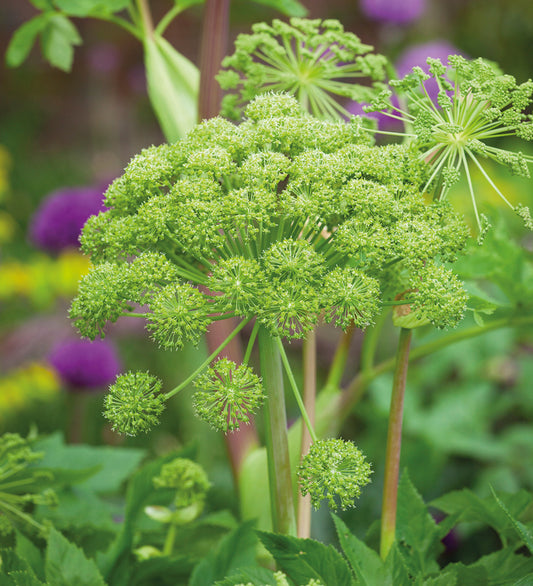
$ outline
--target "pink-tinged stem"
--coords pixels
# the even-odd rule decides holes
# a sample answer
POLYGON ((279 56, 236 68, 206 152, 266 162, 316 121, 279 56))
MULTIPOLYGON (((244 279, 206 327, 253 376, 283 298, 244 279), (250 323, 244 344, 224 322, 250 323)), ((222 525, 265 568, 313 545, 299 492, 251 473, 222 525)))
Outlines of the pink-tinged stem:
POLYGON ((385 476, 382 509, 380 555, 385 560, 395 540, 399 469, 401 449, 401 440, 403 413, 404 399, 409 357, 409 352, 412 333, 410 329, 401 328, 396 359, 390 411, 385 463, 385 476))

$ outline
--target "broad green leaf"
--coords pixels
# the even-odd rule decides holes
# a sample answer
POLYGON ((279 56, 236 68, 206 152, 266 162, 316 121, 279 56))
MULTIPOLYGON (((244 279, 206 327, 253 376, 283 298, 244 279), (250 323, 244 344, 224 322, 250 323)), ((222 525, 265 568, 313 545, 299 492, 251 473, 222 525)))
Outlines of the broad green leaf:
POLYGON ((518 580, 533 573, 533 558, 522 555, 516 554, 512 547, 510 547, 482 557, 477 561, 469 566, 471 568, 484 568, 489 578, 488 584, 500 585, 501 584, 514 584, 518 580))
POLYGON ((303 4, 295 0, 252 0, 255 2, 267 6, 276 10, 287 16, 299 17, 303 17, 307 15, 308 11, 303 4))
POLYGON ((506 506, 502 501, 496 494, 492 488, 491 488, 493 496, 497 503, 499 507, 503 510, 513 526, 516 530, 522 540, 532 554, 533 554, 533 532, 525 525, 519 521, 514 517, 506 506))
POLYGON ((173 143, 181 138, 197 124, 197 103, 199 87, 199 72, 195 65, 177 51, 162 37, 156 35, 144 38, 144 52, 148 92, 152 106, 168 142, 173 143))
POLYGON ((382 582, 384 571, 384 564, 376 551, 370 548, 351 533, 345 523, 336 515, 332 514, 340 544, 343 552, 351 566, 358 580, 358 584, 365 586, 371 586, 382 582))
POLYGON ((71 543, 60 533, 56 530, 52 528, 50 531, 46 553, 46 558, 45 569, 47 582, 56 586, 105 586, 105 583, 96 565, 93 561, 86 558, 82 550, 75 545, 71 543))
POLYGON ((380 586, 412 586, 413 582, 403 557, 400 553, 397 544, 394 543, 385 561, 385 570, 382 580, 379 582, 380 586))
POLYGON ((36 445, 36 450, 44 452, 44 456, 40 463, 40 467, 52 469, 55 473, 59 474, 62 468, 71 471, 82 470, 92 470, 92 474, 86 479, 82 479, 84 488, 99 493, 112 493, 117 492, 125 481, 139 465, 146 453, 143 449, 105 446, 71 445, 65 444, 61 434, 56 433, 38 441, 36 445))
POLYGON ((48 10, 53 10, 52 1, 50 0, 30 0, 31 4, 38 9, 43 11, 48 10))
MULTIPOLYGON (((516 537, 516 531, 508 517, 492 496, 481 498, 468 489, 449 493, 432 501, 431 505, 449 514, 460 514, 460 520, 466 522, 481 522, 491 527, 505 539, 516 537)), ((518 518, 532 505, 532 495, 524 490, 514 494, 499 494, 501 499, 513 517, 518 518)))
POLYGON ((44 561, 43 556, 37 547, 23 534, 17 531, 16 534, 16 547, 15 549, 16 553, 20 558, 25 560, 38 578, 44 580, 44 561))
POLYGON ((70 16, 84 17, 88 16, 103 15, 118 12, 125 9, 131 2, 131 0, 53 0, 56 6, 70 16))
POLYGON ((146 586, 149 584, 160 584, 163 576, 166 584, 186 584, 193 565, 187 556, 170 557, 166 556, 162 556, 149 559, 135 564, 131 576, 128 586, 136 586, 139 584, 146 586))
POLYGON ((41 35, 41 43, 43 54, 51 64, 65 71, 70 71, 73 59, 74 46, 82 44, 81 38, 75 26, 68 18, 61 14, 56 13, 49 18, 41 35))
POLYGON ((189 586, 203 586, 223 579, 243 567, 254 565, 257 540, 251 521, 242 525, 224 537, 213 552, 212 552, 195 567, 190 579, 189 586))
POLYGON ((278 567, 292 580, 297 584, 305 584, 312 578, 319 581, 325 586, 353 586, 354 582, 349 566, 340 553, 332 545, 326 545, 310 539, 303 539, 272 533, 258 532, 260 539, 275 559, 278 567))
POLYGON ((429 513, 421 497, 412 484, 406 471, 403 471, 398 490, 396 537, 399 548, 409 568, 415 575, 419 574, 424 575, 439 569, 435 560, 443 549, 440 539, 440 533, 437 525, 429 513))
POLYGON ((44 13, 37 16, 26 22, 20 27, 16 31, 11 39, 6 52, 6 64, 11 67, 16 67, 22 64, 29 54, 33 46, 38 35, 43 31, 51 17, 49 13, 44 13))
POLYGON ((13 581, 16 586, 45 586, 45 584, 36 578, 32 572, 28 571, 17 571, 13 572, 10 572, 9 576, 13 581))
POLYGON ((230 577, 215 582, 214 586, 233 586, 250 583, 254 586, 276 586, 277 582, 272 571, 266 569, 261 567, 257 567, 253 568, 245 568, 241 569, 230 577))

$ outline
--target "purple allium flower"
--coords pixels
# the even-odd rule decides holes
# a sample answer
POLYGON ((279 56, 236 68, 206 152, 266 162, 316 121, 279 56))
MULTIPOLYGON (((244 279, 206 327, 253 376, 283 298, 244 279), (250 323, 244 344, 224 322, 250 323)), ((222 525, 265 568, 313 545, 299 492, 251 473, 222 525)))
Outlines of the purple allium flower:
POLYGON ((407 24, 420 18, 426 7, 426 0, 360 0, 361 11, 369 18, 376 20, 398 24, 407 24))
POLYGON ((29 231, 30 240, 37 247, 52 253, 56 253, 68 247, 79 247, 79 236, 82 229, 89 216, 96 214, 105 209, 103 202, 103 193, 105 189, 88 187, 90 188, 70 188, 57 191, 46 197, 33 216, 29 231))
POLYGON ((106 386, 113 382, 122 368, 114 345, 106 340, 100 340, 92 341, 76 339, 69 339, 56 344, 48 358, 49 362, 57 371, 61 378, 73 391, 84 391, 106 386))
MULTIPOLYGON (((448 60, 448 55, 462 55, 464 54, 446 40, 436 40, 425 43, 416 45, 410 47, 401 54, 396 63, 396 68, 399 79, 411 72, 412 68, 416 66, 421 67, 424 72, 428 73, 429 67, 426 61, 428 57, 439 59, 446 65, 448 60)), ((431 99, 436 101, 439 90, 436 80, 432 78, 423 83, 431 99)))

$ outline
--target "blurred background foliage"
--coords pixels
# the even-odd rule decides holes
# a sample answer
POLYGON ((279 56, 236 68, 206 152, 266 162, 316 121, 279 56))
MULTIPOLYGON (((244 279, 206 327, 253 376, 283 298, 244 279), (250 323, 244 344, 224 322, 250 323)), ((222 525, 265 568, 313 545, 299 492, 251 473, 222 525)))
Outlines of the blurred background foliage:
MULTIPOLYGON (((199 456, 224 499, 231 493, 231 475, 225 462, 223 439, 192 418, 189 397, 178 395, 166 413, 162 426, 146 438, 119 438, 111 433, 100 416, 103 388, 75 392, 48 359, 57 343, 77 337, 66 316, 78 280, 88 263, 73 247, 51 253, 38 249, 28 236, 35 213, 50 194, 63 189, 104 185, 119 174, 132 156, 146 146, 164 141, 147 99, 141 45, 116 27, 93 19, 75 20, 85 43, 76 49, 73 70, 69 74, 51 68, 34 48, 27 63, 16 69, 0 67, 0 404, 0 431, 28 432, 35 425, 42 433, 60 429, 69 434, 68 415, 76 412, 71 396, 84 396, 89 416, 80 439, 91 444, 109 443, 145 447, 158 454, 187 443, 193 436, 199 437, 199 456)), ((415 487, 429 500, 450 490, 467 486, 485 496, 489 483, 496 489, 515 491, 521 488, 533 490, 533 336, 531 331, 505 329, 446 348, 413 364, 409 373, 402 466, 408 467, 415 487)), ((408 48, 431 41, 447 41, 467 56, 491 58, 521 82, 530 77, 533 40, 533 3, 529 0, 428 0, 420 18, 401 24, 369 17, 357 0, 303 0, 311 18, 338 18, 346 27, 395 62, 408 48)), ((383 457, 391 383, 389 374, 378 377, 346 421, 342 436, 355 440, 375 466, 375 477, 356 511, 346 514, 352 527, 366 527, 379 515, 383 469, 383 457)), ((139 327, 120 320, 109 332, 124 369, 148 369, 159 374, 172 389, 201 361, 206 349, 187 348, 177 353, 158 351, 139 327)), ((182 14, 168 30, 167 39, 193 62, 198 63, 203 8, 196 6, 182 14)), ((36 12, 29 2, 0 3, 0 52, 3 56, 13 31, 36 12)), ((255 22, 280 17, 270 9, 241 0, 232 1, 230 40, 255 22)), ((533 239, 494 198, 494 214, 503 216, 524 264, 531 269, 533 239)), ((511 201, 533 205, 532 182, 492 170, 511 201)), ((338 333, 326 327, 319 334, 319 356, 324 366, 333 353, 338 333)), ((377 359, 390 358, 395 348, 394 330, 385 328, 377 359)), ((324 509, 315 514, 314 533, 323 539, 331 530, 331 520, 324 509)), ((358 369, 360 336, 354 337, 347 381, 358 369)), ((507 271, 508 253, 484 259, 507 271)), ((169 8, 164 0, 150 2, 155 16, 169 8)), ((475 527, 459 538, 474 543, 475 527)), ((417 339, 439 335, 423 327, 417 339)), ((478 187, 491 197, 491 190, 477 177, 478 187)), ((297 361, 300 347, 294 342, 289 350, 297 361)), ((468 200, 457 189, 454 203, 468 200)), ((463 328, 475 324, 469 314, 463 328)), ((470 269, 464 264, 465 279, 470 269)))

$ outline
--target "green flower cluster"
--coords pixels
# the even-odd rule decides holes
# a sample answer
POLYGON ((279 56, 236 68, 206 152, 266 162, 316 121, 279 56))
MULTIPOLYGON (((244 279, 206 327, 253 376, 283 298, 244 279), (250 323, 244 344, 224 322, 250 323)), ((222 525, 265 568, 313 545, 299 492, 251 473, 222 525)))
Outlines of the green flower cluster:
POLYGON ((223 100, 222 113, 230 118, 239 119, 242 113, 242 107, 260 93, 270 92, 288 92, 296 96, 303 108, 310 111, 319 118, 336 119, 350 116, 335 97, 368 103, 384 85, 380 83, 385 77, 386 57, 369 52, 374 48, 363 44, 357 36, 345 30, 338 20, 313 20, 292 18, 289 23, 274 19, 273 24, 259 23, 252 26, 253 34, 240 34, 235 41, 235 53, 225 58, 222 63, 224 69, 217 78, 222 88, 236 90, 236 93, 227 93, 223 100), (353 82, 363 77, 366 83, 360 84, 353 82))
POLYGON ((251 417, 263 403, 265 398, 260 378, 246 365, 237 365, 226 358, 222 358, 211 368, 207 372, 196 379, 194 384, 199 390, 194 394, 193 406, 196 413, 200 418, 208 422, 216 430, 226 432, 239 429, 240 423, 249 423, 251 417))
MULTIPOLYGON (((438 265, 443 287, 451 280, 443 264, 454 260, 468 238, 466 227, 445 202, 427 206, 419 192, 426 178, 426 168, 415 152, 399 145, 372 147, 356 125, 320 121, 303 112, 296 101, 287 95, 259 95, 246 110, 247 120, 236 126, 219 117, 204 122, 179 143, 149 148, 133 159, 123 175, 110 186, 105 200, 110 209, 90 219, 83 230, 82 245, 95 265, 82 282, 70 313, 82 335, 92 338, 103 334, 105 323, 127 314, 148 317, 151 336, 164 348, 179 348, 188 342, 196 343, 212 320, 235 316, 257 319, 275 335, 289 338, 302 337, 317 324, 320 314, 346 328, 353 320, 359 328, 371 324, 380 307, 381 293, 387 286, 382 277, 394 267, 408 279, 423 281, 429 266, 438 265), (148 307, 146 313, 133 313, 134 306, 148 307)), ((460 317, 461 311, 431 319, 438 326, 454 325, 460 317)))
POLYGON ((177 509, 187 508, 198 503, 203 503, 210 486, 205 470, 198 464, 191 460, 184 458, 177 458, 163 466, 159 475, 152 480, 156 488, 169 489, 176 489, 176 494, 174 500, 174 504, 177 509))
MULTIPOLYGON (((401 145, 373 146, 357 123, 321 121, 304 112, 295 99, 286 94, 265 94, 257 97, 246 109, 246 120, 237 126, 219 117, 203 122, 179 143, 152 147, 137 155, 105 194, 108 210, 90 218, 83 231, 82 246, 94 265, 82 281, 70 314, 81 334, 92 339, 104 335, 106 324, 126 315, 145 318, 152 337, 162 348, 178 349, 187 343, 197 343, 212 321, 233 317, 255 320, 275 337, 301 338, 322 319, 346 329, 352 324, 362 328, 372 323, 384 303, 391 303, 398 294, 410 290, 407 302, 423 309, 424 317, 439 327, 454 326, 463 315, 465 292, 447 265, 455 260, 468 238, 468 229, 445 201, 427 205, 419 191, 427 179, 427 166, 419 159, 417 151, 401 145)), ((222 362, 199 382, 195 410, 219 430, 237 429, 239 421, 247 421, 263 400, 258 379, 248 369, 222 362)), ((128 374, 118 379, 106 401, 106 415, 120 432, 131 434, 152 428, 171 394, 159 395, 160 382, 146 373, 128 374)))
POLYGON ((470 61, 460 56, 450 55, 447 66, 437 59, 428 58, 429 74, 417 67, 401 80, 394 80, 389 83, 407 98, 407 111, 395 106, 389 100, 391 92, 384 91, 366 110, 370 111, 388 108, 389 115, 403 120, 416 148, 420 150, 420 156, 430 164, 431 171, 424 189, 432 187, 438 199, 443 199, 462 174, 466 176, 479 231, 483 232, 486 219, 479 213, 472 184, 470 169, 473 164, 502 199, 522 217, 527 227, 531 228, 532 224, 529 210, 522 206, 513 206, 495 184, 479 159, 490 159, 509 168, 512 173, 529 177, 528 163, 532 162, 533 158, 520 152, 509 151, 491 144, 493 140, 502 137, 515 136, 529 141, 533 140, 533 116, 529 113, 533 91, 533 80, 518 84, 513 76, 502 74, 493 63, 480 59, 470 61), (432 77, 438 83, 439 91, 437 98, 432 100, 424 86, 424 82, 432 77))
POLYGON ((352 442, 339 439, 330 439, 326 440, 318 440, 311 445, 309 452, 304 458, 298 470, 298 476, 302 495, 310 494, 312 503, 315 508, 319 508, 321 500, 327 499, 330 507, 335 511, 340 504, 342 510, 354 506, 354 499, 360 496, 361 488, 370 482, 371 468, 364 455, 352 442))

